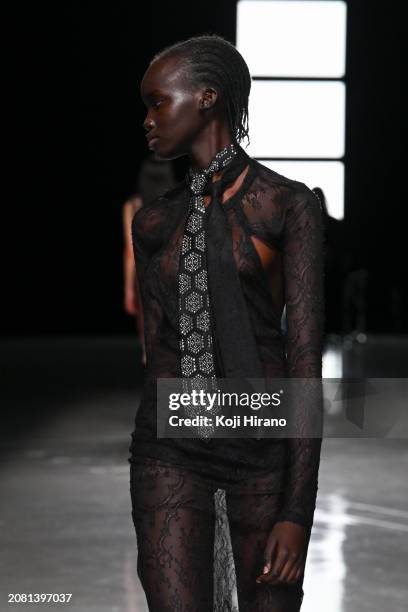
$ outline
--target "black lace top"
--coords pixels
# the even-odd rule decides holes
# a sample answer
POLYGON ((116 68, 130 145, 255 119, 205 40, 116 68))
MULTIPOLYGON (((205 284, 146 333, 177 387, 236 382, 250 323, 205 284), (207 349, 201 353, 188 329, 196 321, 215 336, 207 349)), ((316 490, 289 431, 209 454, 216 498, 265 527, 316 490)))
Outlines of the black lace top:
MULTIPOLYGON (((133 243, 144 313, 146 353, 147 358, 143 390, 130 446, 131 462, 147 456, 182 465, 222 482, 236 482, 257 474, 274 473, 277 492, 284 492, 280 520, 289 520, 307 526, 312 524, 316 498, 321 439, 215 439, 205 443, 198 439, 157 439, 156 434, 156 378, 181 378, 179 344, 178 272, 182 236, 188 212, 190 193, 184 180, 172 190, 146 205, 135 214, 132 224, 133 243)), ((264 376, 271 377, 321 378, 323 333, 323 230, 321 205, 315 194, 304 184, 282 176, 249 157, 245 177, 237 191, 221 203, 227 222, 224 226, 230 233, 234 261, 264 376), (285 306, 285 326, 281 324, 285 306)), ((234 350, 234 336, 228 339, 228 350, 234 350)))

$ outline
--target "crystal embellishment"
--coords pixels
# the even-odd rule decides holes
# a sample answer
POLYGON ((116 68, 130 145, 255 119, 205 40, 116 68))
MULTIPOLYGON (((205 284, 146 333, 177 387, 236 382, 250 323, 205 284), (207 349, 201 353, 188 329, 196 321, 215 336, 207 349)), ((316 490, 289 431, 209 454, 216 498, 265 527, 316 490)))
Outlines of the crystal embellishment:
MULTIPOLYGON (((188 178, 191 193, 190 208, 181 245, 179 276, 179 309, 181 374, 184 381, 182 390, 191 393, 192 389, 215 391, 217 386, 211 324, 211 309, 208 290, 208 277, 206 263, 206 245, 205 218, 206 211, 203 195, 206 184, 215 173, 226 167, 238 152, 232 143, 217 154, 207 169, 194 173, 190 168, 188 178)), ((186 412, 191 416, 205 414, 206 406, 191 406, 186 406, 186 412)), ((207 440, 213 432, 213 426, 200 426, 197 431, 200 438, 207 440)))

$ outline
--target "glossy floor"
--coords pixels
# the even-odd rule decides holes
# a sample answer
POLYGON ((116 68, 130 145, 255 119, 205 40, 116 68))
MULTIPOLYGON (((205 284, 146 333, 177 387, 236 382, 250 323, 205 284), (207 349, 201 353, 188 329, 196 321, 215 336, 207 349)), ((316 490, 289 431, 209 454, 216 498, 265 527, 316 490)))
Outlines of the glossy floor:
MULTIPOLYGON (((1 437, 0 574, 0 610, 67 610, 78 612, 148 612, 136 573, 136 542, 130 513, 128 447, 138 396, 137 352, 128 339, 77 339, 68 340, 3 340, 1 362, 6 375, 3 399, 5 432, 1 437), (7 604, 10 593, 72 593, 70 604, 7 604)), ((407 492, 408 444, 406 439, 352 439, 326 438, 323 445, 318 502, 306 573, 303 612, 405 612, 408 595, 407 579, 408 523, 407 492)), ((408 339, 371 338, 363 345, 334 345, 326 362, 326 375, 338 376, 340 366, 343 373, 371 376, 406 376, 408 339)))

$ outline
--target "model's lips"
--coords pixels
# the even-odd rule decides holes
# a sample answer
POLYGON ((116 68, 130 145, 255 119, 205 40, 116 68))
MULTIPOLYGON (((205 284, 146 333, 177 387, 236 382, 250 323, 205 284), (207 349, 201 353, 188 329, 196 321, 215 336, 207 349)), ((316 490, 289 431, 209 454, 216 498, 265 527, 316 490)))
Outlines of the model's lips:
POLYGON ((149 149, 150 148, 154 147, 158 140, 159 140, 158 137, 147 137, 148 145, 149 149))

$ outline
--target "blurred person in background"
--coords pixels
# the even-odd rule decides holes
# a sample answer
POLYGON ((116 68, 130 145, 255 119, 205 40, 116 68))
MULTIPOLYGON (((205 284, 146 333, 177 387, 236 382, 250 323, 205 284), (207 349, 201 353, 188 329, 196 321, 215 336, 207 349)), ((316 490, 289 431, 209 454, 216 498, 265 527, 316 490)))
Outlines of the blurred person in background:
POLYGON ((132 242, 131 227, 133 218, 138 210, 146 203, 150 202, 176 185, 176 179, 172 162, 160 160, 152 153, 142 163, 137 180, 136 193, 127 199, 122 208, 122 214, 124 238, 123 263, 124 277, 124 308, 127 314, 135 317, 137 335, 142 351, 142 365, 146 364, 146 357, 143 328, 143 313, 137 277, 135 260, 132 242))

